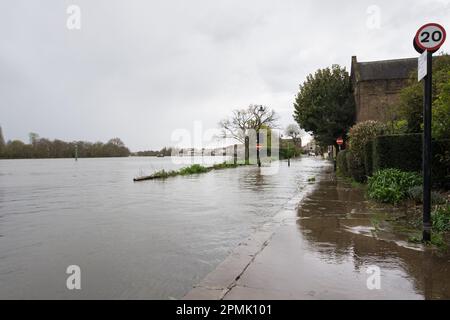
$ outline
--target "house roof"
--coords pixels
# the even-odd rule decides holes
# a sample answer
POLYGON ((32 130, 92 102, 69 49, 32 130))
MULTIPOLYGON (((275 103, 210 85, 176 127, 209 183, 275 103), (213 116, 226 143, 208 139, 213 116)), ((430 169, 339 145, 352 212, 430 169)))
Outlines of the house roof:
POLYGON ((356 67, 356 70, 352 70, 352 74, 356 74, 358 81, 383 80, 398 79, 405 79, 409 78, 411 73, 417 68, 417 58, 409 58, 405 59, 387 60, 382 61, 364 62, 357 62, 355 58, 355 65, 352 64, 352 69, 356 67))

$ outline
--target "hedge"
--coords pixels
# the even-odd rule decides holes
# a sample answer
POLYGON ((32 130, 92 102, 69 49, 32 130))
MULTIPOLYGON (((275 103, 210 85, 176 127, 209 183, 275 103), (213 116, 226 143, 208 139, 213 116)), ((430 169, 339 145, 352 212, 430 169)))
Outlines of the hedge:
POLYGON ((450 138, 445 140, 437 140, 432 143, 432 169, 433 181, 445 188, 450 189, 450 138))
POLYGON ((337 156, 337 168, 342 175, 345 176, 349 176, 347 165, 346 152, 347 154, 348 150, 343 150, 339 152, 337 156))
MULTIPOLYGON (((369 142, 365 147, 365 170, 368 175, 379 170, 389 168, 396 168, 403 171, 418 172, 422 171, 422 134, 407 134, 405 135, 386 135, 375 138, 371 145, 369 142)), ((449 188, 450 184, 450 140, 436 140, 432 142, 432 150, 433 154, 432 163, 432 167, 433 183, 449 188)))
POLYGON ((364 162, 365 174, 368 176, 372 176, 373 172, 373 141, 369 141, 365 144, 364 149, 364 162))
POLYGON ((356 157, 350 149, 346 154, 346 159, 347 165, 348 175, 356 181, 359 182, 365 182, 367 178, 366 174, 365 173, 364 163, 361 163, 356 157))
POLYGON ((422 134, 406 134, 404 135, 390 135, 380 136, 374 139, 373 144, 373 156, 372 160, 373 166, 373 172, 387 168, 396 168, 405 171, 421 171, 422 163, 422 134))

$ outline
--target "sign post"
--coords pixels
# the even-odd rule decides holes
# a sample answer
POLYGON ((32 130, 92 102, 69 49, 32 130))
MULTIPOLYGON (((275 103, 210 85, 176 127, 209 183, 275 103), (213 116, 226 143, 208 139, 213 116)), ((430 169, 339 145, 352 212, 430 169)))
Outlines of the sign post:
POLYGON ((422 54, 418 61, 418 81, 424 80, 424 101, 423 116, 424 120, 423 145, 423 241, 431 241, 431 229, 432 225, 431 216, 431 161, 432 157, 431 142, 432 138, 431 134, 432 114, 432 65, 433 53, 440 49, 446 38, 446 31, 441 25, 434 23, 430 23, 421 27, 417 32, 414 41, 414 46, 417 51, 422 54))
POLYGON ((418 79, 419 83, 422 79, 424 79, 428 72, 427 64, 428 60, 428 51, 424 51, 421 55, 418 60, 418 79))
POLYGON ((342 137, 338 137, 340 138, 337 138, 336 143, 337 143, 339 147, 339 151, 341 150, 341 146, 342 146, 344 142, 342 137))

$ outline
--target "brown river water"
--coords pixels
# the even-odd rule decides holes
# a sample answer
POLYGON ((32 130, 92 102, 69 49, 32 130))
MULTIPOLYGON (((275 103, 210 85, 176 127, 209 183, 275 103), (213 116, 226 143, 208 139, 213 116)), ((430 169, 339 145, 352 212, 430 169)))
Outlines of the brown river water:
MULTIPOLYGON (((190 289, 216 267, 241 241, 274 217, 288 201, 311 189, 308 179, 319 175, 330 168, 328 162, 308 157, 292 162, 291 168, 284 162, 275 162, 276 170, 269 172, 252 167, 212 171, 206 174, 172 178, 162 181, 147 181, 133 184, 132 178, 142 172, 149 173, 154 170, 179 168, 184 164, 174 164, 170 158, 150 158, 93 159, 12 160, 0 161, 0 299, 41 299, 175 299, 183 297, 190 289), (66 285, 66 267, 77 264, 81 270, 81 290, 67 290, 66 285)), ((295 236, 311 260, 304 260, 305 270, 323 267, 324 275, 307 280, 307 272, 302 277, 305 285, 318 288, 329 288, 334 297, 353 297, 347 291, 357 294, 359 289, 352 281, 361 276, 360 266, 372 263, 382 267, 382 274, 395 288, 393 298, 449 298, 449 263, 447 258, 392 240, 378 240, 368 233, 368 212, 364 211, 365 200, 345 186, 339 188, 322 180, 305 200, 300 211, 295 236), (361 209, 352 212, 349 197, 361 204, 361 209), (343 208, 351 209, 344 214, 343 208)), ((194 158, 194 162, 221 162, 220 157, 203 159, 194 158)))

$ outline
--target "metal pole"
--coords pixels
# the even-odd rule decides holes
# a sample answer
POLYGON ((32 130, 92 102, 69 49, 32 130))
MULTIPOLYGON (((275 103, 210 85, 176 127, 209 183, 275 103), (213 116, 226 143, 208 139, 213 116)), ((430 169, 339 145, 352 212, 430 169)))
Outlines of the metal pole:
POLYGON ((259 133, 259 129, 256 134, 257 134, 256 138, 257 142, 256 141, 257 145, 257 161, 258 167, 261 167, 260 157, 259 142, 260 144, 259 133))
POLYGON ((247 136, 245 136, 245 164, 248 165, 249 165, 249 137, 247 136))
POLYGON ((424 121, 423 144, 423 241, 431 241, 431 229, 432 225, 431 218, 431 158, 432 154, 431 145, 431 131, 432 109, 432 53, 428 51, 427 58, 427 75, 424 82, 424 108, 423 113, 424 121))
POLYGON ((290 146, 289 141, 287 141, 288 147, 288 167, 290 167, 290 156, 291 158, 290 150, 290 146))

